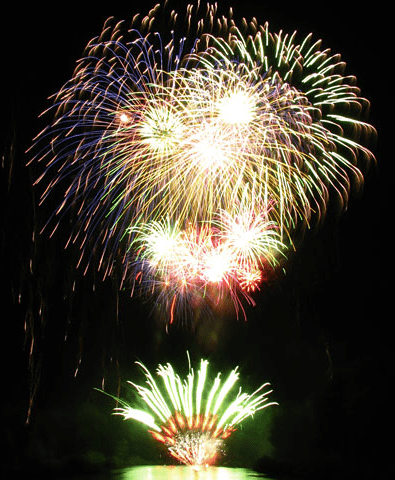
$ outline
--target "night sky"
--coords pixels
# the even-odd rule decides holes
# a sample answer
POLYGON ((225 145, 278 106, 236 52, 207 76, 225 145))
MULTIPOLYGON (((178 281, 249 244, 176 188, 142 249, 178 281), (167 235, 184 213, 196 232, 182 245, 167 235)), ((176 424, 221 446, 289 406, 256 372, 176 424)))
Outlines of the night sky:
POLYGON ((139 359, 151 368, 169 361, 182 370, 187 368, 186 349, 193 359, 208 358, 213 370, 227 372, 239 364, 243 386, 250 391, 265 381, 271 381, 279 407, 255 417, 231 440, 224 464, 288 470, 306 475, 316 468, 326 472, 339 471, 349 478, 385 478, 391 443, 389 435, 392 418, 389 402, 389 390, 392 378, 392 236, 392 208, 393 164, 389 146, 393 102, 388 11, 377 2, 369 2, 369 9, 349 1, 320 4, 272 2, 217 2, 221 5, 234 5, 235 18, 255 16, 260 24, 268 21, 272 31, 312 33, 347 62, 346 72, 356 76, 363 95, 371 101, 370 121, 378 131, 377 143, 370 145, 378 160, 366 173, 363 192, 352 195, 347 212, 339 216, 333 204, 321 229, 308 231, 303 243, 286 265, 286 275, 278 271, 255 298, 258 306, 247 309, 248 322, 230 315, 206 316, 196 326, 172 327, 168 333, 153 313, 153 306, 118 290, 110 278, 103 282, 92 270, 85 275, 75 268, 78 251, 63 249, 68 224, 51 239, 38 233, 53 205, 38 206, 38 191, 31 186, 37 170, 25 167, 31 140, 44 125, 37 116, 51 104, 46 100, 68 80, 89 39, 99 34, 107 16, 129 20, 137 13, 145 14, 156 2, 74 2, 46 7, 33 3, 25 7, 13 3, 2 19, 2 160, 1 171, 2 211, 1 262, 2 382, 3 465, 14 473, 44 469, 83 470, 166 460, 140 426, 126 424, 110 414, 114 404, 94 390, 105 378, 105 388, 113 393, 128 380, 143 380, 133 363, 139 359), (27 426, 29 404, 32 408, 27 426))

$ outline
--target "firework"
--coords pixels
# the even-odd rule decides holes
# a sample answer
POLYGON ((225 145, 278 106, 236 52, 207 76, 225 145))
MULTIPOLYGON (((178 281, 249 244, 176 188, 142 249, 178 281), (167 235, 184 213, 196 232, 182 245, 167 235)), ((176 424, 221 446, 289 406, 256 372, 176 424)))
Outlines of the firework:
POLYGON ((223 297, 231 296, 236 309, 243 307, 240 297, 244 298, 253 305, 253 298, 249 294, 259 288, 263 270, 275 267, 284 247, 276 224, 268 220, 266 215, 255 212, 251 206, 235 214, 224 211, 210 224, 203 224, 198 228, 190 225, 183 231, 166 221, 139 225, 133 248, 137 253, 133 262, 135 274, 141 291, 145 288, 149 294, 156 292, 164 302, 170 302, 170 323, 173 323, 175 306, 187 308, 188 304, 201 304, 203 299, 213 307, 220 304, 223 297))
POLYGON ((265 389, 270 385, 266 382, 251 394, 242 393, 241 388, 235 390, 239 377, 238 367, 232 370, 227 378, 223 381, 219 372, 213 382, 208 379, 208 360, 201 360, 200 368, 196 375, 190 364, 187 377, 183 380, 175 372, 171 364, 159 365, 156 372, 159 379, 158 382, 143 364, 137 362, 144 372, 147 386, 143 386, 130 382, 146 406, 144 410, 132 407, 124 400, 115 398, 121 406, 114 409, 114 413, 128 419, 133 419, 147 426, 152 437, 166 447, 170 455, 181 463, 191 465, 209 465, 215 463, 224 448, 225 441, 243 420, 260 410, 277 403, 268 401, 268 395, 273 391, 265 389))
POLYGON ((373 155, 362 143, 362 136, 375 132, 371 126, 360 119, 369 103, 361 97, 354 78, 343 75, 344 63, 309 35, 298 42, 296 34, 271 33, 268 24, 260 25, 254 20, 237 25, 231 15, 220 16, 215 5, 208 4, 206 12, 189 5, 184 21, 166 5, 156 7, 141 21, 135 16, 130 29, 122 22, 108 21, 99 37, 90 42, 72 77, 54 97, 52 111, 56 119, 36 138, 35 147, 40 149, 35 157, 47 165, 38 182, 46 182, 42 202, 61 191, 62 199, 49 223, 55 230, 63 216, 75 211, 77 220, 68 240, 80 245, 82 261, 88 266, 95 253, 104 277, 112 275, 119 265, 123 284, 127 280, 149 292, 156 292, 169 307, 172 319, 176 305, 198 292, 200 299, 215 304, 227 292, 238 310, 243 298, 253 304, 251 293, 259 287, 265 265, 276 265, 292 244, 299 225, 309 225, 323 216, 332 194, 346 206, 350 189, 364 180, 356 158, 372 159, 373 155))

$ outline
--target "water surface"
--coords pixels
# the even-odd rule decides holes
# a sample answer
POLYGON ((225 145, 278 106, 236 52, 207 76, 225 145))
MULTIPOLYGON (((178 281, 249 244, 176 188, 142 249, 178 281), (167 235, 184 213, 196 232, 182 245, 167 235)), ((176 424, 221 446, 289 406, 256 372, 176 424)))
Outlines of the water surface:
POLYGON ((268 477, 260 475, 252 470, 244 468, 210 467, 202 467, 198 469, 188 466, 137 466, 112 472, 107 474, 76 476, 69 480, 249 480, 263 478, 270 480, 268 477))

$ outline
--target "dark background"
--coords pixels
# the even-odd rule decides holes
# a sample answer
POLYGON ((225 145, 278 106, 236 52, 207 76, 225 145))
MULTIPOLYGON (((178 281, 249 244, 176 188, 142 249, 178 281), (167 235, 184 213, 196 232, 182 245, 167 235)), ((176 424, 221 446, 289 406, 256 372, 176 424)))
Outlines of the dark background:
POLYGON ((389 393, 392 376, 392 320, 393 228, 392 191, 393 167, 390 146, 393 106, 389 19, 390 11, 379 2, 369 2, 368 8, 354 2, 300 3, 244 1, 233 5, 236 17, 257 17, 259 23, 269 22, 272 31, 311 33, 324 41, 322 45, 340 53, 347 64, 346 72, 356 76, 363 95, 371 101, 370 121, 378 130, 378 141, 372 147, 379 163, 365 173, 366 182, 362 194, 352 196, 348 210, 339 218, 333 210, 321 230, 309 232, 298 252, 288 261, 286 276, 280 273, 261 289, 255 309, 247 309, 248 321, 232 318, 205 318, 196 329, 174 327, 169 332, 150 315, 151 307, 117 289, 113 281, 102 282, 93 271, 84 275, 74 267, 78 252, 64 249, 61 234, 51 239, 38 233, 49 207, 38 209, 38 192, 32 188, 34 169, 25 167, 31 140, 44 125, 37 117, 50 104, 47 100, 69 77, 87 42, 99 33, 108 16, 129 20, 137 13, 145 14, 154 2, 71 2, 52 6, 12 4, 2 18, 2 185, 1 291, 2 359, 2 465, 14 475, 28 471, 82 471, 166 460, 142 428, 109 415, 114 404, 93 389, 103 386, 114 394, 127 379, 142 380, 132 363, 138 359, 150 367, 169 361, 182 370, 187 366, 186 349, 196 362, 203 356, 209 358, 214 372, 240 365, 243 388, 251 391, 263 381, 271 381, 279 407, 260 413, 230 440, 225 465, 253 466, 305 476, 317 470, 356 478, 385 476, 389 457, 392 418, 389 393))

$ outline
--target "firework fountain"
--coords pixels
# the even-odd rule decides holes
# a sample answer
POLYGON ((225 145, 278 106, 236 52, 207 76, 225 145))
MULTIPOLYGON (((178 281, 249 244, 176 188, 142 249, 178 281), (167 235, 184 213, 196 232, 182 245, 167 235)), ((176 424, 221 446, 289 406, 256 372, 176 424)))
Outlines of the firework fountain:
POLYGON ((243 420, 260 410, 278 403, 268 401, 268 396, 273 390, 267 390, 268 383, 263 384, 251 394, 246 394, 239 388, 235 396, 234 390, 239 379, 238 367, 232 370, 224 382, 219 372, 214 381, 210 382, 208 378, 208 360, 201 360, 200 368, 196 375, 190 363, 187 377, 183 380, 175 372, 171 364, 159 365, 156 372, 161 382, 160 386, 144 364, 138 363, 145 375, 147 386, 141 386, 129 381, 145 404, 145 409, 134 408, 127 402, 119 398, 115 398, 120 406, 114 409, 115 414, 140 422, 149 428, 149 432, 155 440, 163 444, 171 456, 179 462, 187 465, 198 466, 214 464, 224 449, 225 440, 232 434, 243 420))

